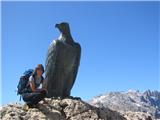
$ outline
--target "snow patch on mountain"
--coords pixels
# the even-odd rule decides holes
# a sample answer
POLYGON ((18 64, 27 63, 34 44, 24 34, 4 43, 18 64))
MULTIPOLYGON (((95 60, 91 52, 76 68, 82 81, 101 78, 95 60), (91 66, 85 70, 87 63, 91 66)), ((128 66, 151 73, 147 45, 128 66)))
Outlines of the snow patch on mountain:
POLYGON ((109 108, 113 110, 117 110, 122 113, 125 112, 129 111, 136 112, 142 112, 151 114, 154 118, 160 119, 160 92, 158 91, 152 91, 148 90, 144 92, 140 92, 135 90, 129 90, 126 92, 109 92, 95 97, 89 101, 90 104, 96 106, 96 107, 105 108, 109 108))

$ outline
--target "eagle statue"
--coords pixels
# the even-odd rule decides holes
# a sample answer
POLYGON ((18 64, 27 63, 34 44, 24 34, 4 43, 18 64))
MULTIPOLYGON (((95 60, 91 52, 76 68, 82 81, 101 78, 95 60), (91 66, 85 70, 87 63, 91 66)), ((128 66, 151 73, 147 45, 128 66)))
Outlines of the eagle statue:
POLYGON ((59 29, 60 33, 60 37, 58 39, 54 40, 53 40, 48 49, 47 55, 45 63, 45 74, 46 88, 48 92, 47 97, 69 97, 71 93, 71 90, 75 82, 78 71, 78 70, 80 63, 81 52, 81 48, 80 44, 74 41, 71 35, 69 24, 65 22, 61 22, 63 23, 56 24, 55 27, 59 29))

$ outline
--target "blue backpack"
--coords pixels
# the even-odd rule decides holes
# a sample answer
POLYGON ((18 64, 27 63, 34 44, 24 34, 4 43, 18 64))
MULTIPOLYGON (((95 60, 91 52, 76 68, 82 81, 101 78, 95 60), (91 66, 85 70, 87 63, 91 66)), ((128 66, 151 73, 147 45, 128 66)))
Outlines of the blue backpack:
POLYGON ((28 80, 29 82, 29 78, 32 74, 34 70, 33 69, 30 69, 26 70, 20 78, 19 82, 17 86, 18 91, 17 89, 17 95, 21 95, 26 92, 29 85, 29 84, 28 80))

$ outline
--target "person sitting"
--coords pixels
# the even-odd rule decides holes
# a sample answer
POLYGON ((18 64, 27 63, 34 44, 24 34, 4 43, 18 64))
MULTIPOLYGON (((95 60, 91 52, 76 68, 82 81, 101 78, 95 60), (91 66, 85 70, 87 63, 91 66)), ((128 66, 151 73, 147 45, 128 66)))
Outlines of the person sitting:
POLYGON ((32 74, 29 78, 29 83, 28 87, 29 86, 26 92, 22 94, 22 97, 24 101, 28 107, 36 107, 37 104, 46 97, 47 91, 47 90, 43 88, 44 80, 43 76, 42 76, 44 72, 44 68, 42 64, 38 64, 36 68, 35 68, 33 73, 32 74), (40 87, 41 85, 41 89, 40 87))

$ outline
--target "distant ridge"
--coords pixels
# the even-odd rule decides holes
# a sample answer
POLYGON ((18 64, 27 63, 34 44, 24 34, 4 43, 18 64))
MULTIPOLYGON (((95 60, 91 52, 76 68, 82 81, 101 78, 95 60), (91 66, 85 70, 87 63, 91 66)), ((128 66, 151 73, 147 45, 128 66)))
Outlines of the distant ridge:
POLYGON ((118 111, 122 113, 129 111, 134 112, 139 112, 148 113, 156 119, 160 119, 160 92, 158 91, 154 91, 148 90, 144 92, 140 92, 137 90, 129 90, 126 92, 110 92, 103 94, 100 95, 95 97, 89 101, 87 102, 97 107, 104 108, 109 108, 109 109, 118 111))

